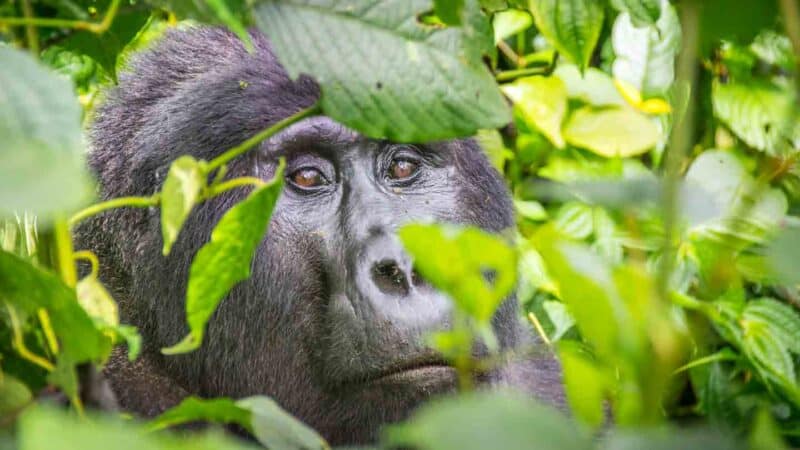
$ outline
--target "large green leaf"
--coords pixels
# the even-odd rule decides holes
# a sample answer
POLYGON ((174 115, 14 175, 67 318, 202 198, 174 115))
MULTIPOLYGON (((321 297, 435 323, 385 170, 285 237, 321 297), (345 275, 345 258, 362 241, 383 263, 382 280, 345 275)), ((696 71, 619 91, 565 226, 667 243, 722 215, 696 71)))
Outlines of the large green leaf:
POLYGON ((560 360, 564 375, 564 387, 571 410, 576 417, 585 423, 593 427, 601 425, 605 418, 604 403, 609 386, 608 380, 609 376, 606 370, 590 358, 576 341, 562 341, 558 347, 560 360))
POLYGON ((439 289, 450 295, 458 308, 480 323, 485 325, 492 317, 496 309, 511 291, 516 281, 516 255, 513 249, 498 236, 493 236, 475 228, 454 229, 436 225, 407 225, 398 232, 405 247, 414 259, 415 266, 426 279, 439 289), (487 281, 485 275, 488 270, 494 273, 493 282, 487 281))
POLYGON ((614 77, 625 81, 636 87, 644 96, 664 95, 671 85, 674 79, 675 58, 680 48, 681 27, 675 10, 667 0, 662 0, 663 9, 658 20, 654 26, 637 27, 627 12, 620 13, 613 26, 612 41, 614 52, 616 56, 612 68, 614 77))
POLYGON ((585 450, 593 448, 591 438, 573 423, 556 411, 534 403, 527 395, 511 392, 475 392, 455 397, 437 400, 422 406, 407 422, 389 427, 385 442, 393 447, 450 450, 481 450, 490 449, 585 450))
POLYGON ((765 151, 773 155, 780 155, 792 151, 800 146, 800 122, 797 115, 791 118, 793 98, 792 91, 766 81, 751 80, 739 82, 723 83, 715 80, 712 86, 712 100, 715 115, 720 119, 743 141, 754 148, 765 151))
POLYGON ((198 349, 202 342, 206 324, 219 304, 233 287, 250 276, 251 260, 265 232, 275 204, 282 188, 282 175, 279 171, 270 183, 253 191, 245 200, 234 206, 224 214, 212 232, 210 241, 199 250, 191 265, 187 290, 186 311, 190 333, 179 343, 172 347, 161 350, 166 354, 182 353, 198 349))
POLYGON ((603 24, 604 14, 604 2, 597 0, 530 0, 530 8, 533 14, 536 26, 553 46, 583 70, 587 67, 592 54, 597 44, 603 24))
POLYGON ((567 111, 567 91, 563 82, 558 77, 548 77, 535 76, 517 79, 512 83, 503 85, 502 90, 513 102, 518 113, 529 126, 540 131, 558 148, 563 148, 565 144, 561 131, 561 126, 567 111))
POLYGON ((33 57, 26 53, 7 46, 0 48, 0 216, 13 216, 14 212, 30 211, 38 215, 40 221, 51 217, 53 213, 74 210, 85 202, 92 194, 84 166, 83 151, 84 147, 81 134, 81 110, 69 80, 55 75, 37 63, 33 57))
POLYGON ((659 128, 652 120, 631 108, 623 107, 595 108, 587 106, 576 110, 568 120, 563 131, 566 141, 572 145, 586 149, 605 157, 611 158, 635 156, 646 152, 655 146, 661 135, 659 128))
POLYGON ((173 436, 162 434, 148 434, 133 422, 129 421, 111 420, 109 415, 91 420, 76 417, 73 413, 39 405, 28 409, 18 422, 17 431, 19 450, 51 450, 56 448, 60 450, 106 450, 111 448, 117 450, 251 450, 255 447, 218 432, 187 434, 183 436, 173 436))
POLYGON ((190 156, 186 155, 175 160, 171 165, 161 192, 161 225, 163 241, 163 254, 168 255, 187 217, 200 198, 201 191, 205 186, 205 172, 200 162, 190 156))
POLYGON ((269 36, 279 58, 293 78, 302 73, 311 75, 320 85, 322 92, 321 105, 325 114, 371 137, 404 142, 436 140, 474 134, 479 128, 495 128, 510 122, 509 110, 493 78, 481 60, 482 52, 493 44, 491 34, 480 33, 472 22, 461 27, 436 28, 419 24, 417 16, 431 7, 428 0, 372 0, 355 3, 343 0, 322 2, 310 0, 267 1, 256 8, 256 23, 269 36))

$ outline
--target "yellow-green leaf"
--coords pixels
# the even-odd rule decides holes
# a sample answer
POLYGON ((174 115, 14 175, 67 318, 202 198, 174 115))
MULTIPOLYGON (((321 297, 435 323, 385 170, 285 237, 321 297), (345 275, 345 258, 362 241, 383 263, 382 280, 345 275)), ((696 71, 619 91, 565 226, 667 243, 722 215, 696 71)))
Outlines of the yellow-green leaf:
POLYGON ((514 106, 518 113, 528 125, 539 130, 558 148, 563 148, 565 144, 561 131, 561 126, 567 110, 567 92, 565 84, 560 78, 534 76, 518 79, 512 83, 502 86, 503 92, 514 102, 514 106))
POLYGON ((168 255, 186 219, 200 197, 201 192, 205 185, 205 175, 201 163, 190 156, 186 155, 175 160, 171 166, 163 186, 161 196, 161 225, 163 240, 163 254, 168 255))
POLYGON ((570 118, 564 128, 564 136, 567 142, 575 146, 584 148, 602 156, 611 158, 635 156, 646 152, 656 145, 661 134, 656 124, 642 114, 628 108, 608 108, 598 109, 587 106, 575 111, 570 118))

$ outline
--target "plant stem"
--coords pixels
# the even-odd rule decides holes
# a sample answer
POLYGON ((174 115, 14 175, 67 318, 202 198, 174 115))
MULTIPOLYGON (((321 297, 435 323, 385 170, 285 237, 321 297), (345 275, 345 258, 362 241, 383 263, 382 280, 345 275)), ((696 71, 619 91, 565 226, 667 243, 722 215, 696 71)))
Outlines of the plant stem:
POLYGON ((87 218, 93 216, 110 209, 125 207, 145 208, 159 205, 160 197, 158 193, 148 197, 123 197, 112 199, 107 201, 92 205, 82 210, 70 217, 69 222, 70 227, 74 227, 78 223, 87 218))
POLYGON ((74 252, 73 258, 76 260, 81 260, 88 261, 91 266, 91 271, 88 277, 97 277, 99 272, 99 260, 97 256, 93 252, 86 250, 74 252))
POLYGON ((23 17, 0 17, 0 25, 19 26, 48 27, 51 28, 70 28, 78 30, 85 30, 97 34, 101 34, 109 29, 118 11, 121 0, 112 0, 104 16, 102 21, 98 23, 80 20, 61 19, 55 18, 23 17))
POLYGON ((248 186, 257 187, 265 185, 267 182, 255 177, 240 177, 225 181, 210 187, 206 193, 205 197, 209 199, 227 191, 240 187, 248 186))
POLYGON ((68 222, 63 218, 58 218, 54 223, 54 232, 57 258, 56 259, 56 266, 63 282, 69 287, 74 288, 77 283, 77 273, 73 256, 73 250, 72 239, 68 222))
POLYGON ((550 70, 550 64, 548 64, 543 66, 512 70, 498 72, 495 77, 497 82, 502 82, 511 81, 518 78, 526 76, 538 75, 542 75, 547 74, 550 70))
POLYGON ((311 106, 296 113, 276 123, 248 139, 241 144, 227 151, 208 162, 207 169, 209 173, 218 168, 226 164, 237 157, 245 153, 264 140, 272 136, 283 129, 299 121, 316 114, 321 111, 319 101, 311 106))
MULTIPOLYGON (((37 28, 31 24, 25 25, 28 49, 38 58, 40 52, 38 32, 37 28)), ((23 0, 22 5, 23 13, 26 19, 31 19, 33 16, 33 9, 29 0, 23 0)))
POLYGON ((666 156, 662 200, 662 205, 665 234, 657 282, 658 293, 665 304, 669 302, 669 283, 674 266, 675 250, 673 243, 678 232, 679 212, 679 188, 681 180, 681 167, 691 145, 694 132, 694 119, 695 109, 694 94, 696 89, 697 67, 697 52, 700 21, 697 1, 688 1, 681 9, 681 23, 683 28, 684 44, 678 60, 678 83, 688 83, 690 95, 684 116, 676 125, 670 140, 666 156))

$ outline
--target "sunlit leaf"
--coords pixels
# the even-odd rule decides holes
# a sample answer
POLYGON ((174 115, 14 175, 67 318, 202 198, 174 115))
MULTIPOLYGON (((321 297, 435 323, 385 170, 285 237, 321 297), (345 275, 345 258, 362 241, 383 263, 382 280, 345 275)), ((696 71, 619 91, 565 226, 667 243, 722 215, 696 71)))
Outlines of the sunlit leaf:
POLYGON ((773 338, 790 351, 796 354, 800 354, 800 313, 795 309, 787 304, 768 298, 763 298, 755 300, 749 301, 742 314, 742 320, 753 322, 758 322, 766 326, 770 331, 773 338))
POLYGON ((499 42, 507 38, 527 29, 532 25, 533 21, 531 14, 525 11, 514 9, 509 9, 504 11, 500 11, 494 14, 492 21, 493 21, 494 36, 495 42, 499 42))
POLYGON ((680 48, 681 29, 676 12, 667 0, 660 0, 662 11, 660 17, 654 26, 637 27, 627 12, 621 13, 615 21, 612 33, 613 50, 616 56, 612 69, 614 77, 628 82, 647 97, 654 95, 663 95, 671 85, 674 79, 675 58, 680 48))
POLYGON ((163 242, 163 254, 168 255, 187 217, 199 199, 202 190, 205 186, 205 172, 200 162, 190 156, 186 155, 175 160, 171 165, 161 191, 161 226, 163 242))
POLYGON ((513 83, 502 85, 503 92, 513 101, 521 116, 531 127, 540 130, 557 148, 563 148, 565 144, 561 131, 561 125, 567 110, 567 92, 564 84, 558 77, 547 77, 536 76, 517 79, 513 83))
POLYGON ((626 157, 638 155, 646 152, 655 146, 661 136, 661 132, 655 124, 645 116, 629 108, 608 108, 598 109, 590 107, 583 107, 573 113, 564 128, 563 133, 567 142, 578 147, 584 148, 606 157, 626 157))
POLYGON ((787 227, 779 233, 774 240, 769 245, 768 250, 769 264, 771 268, 781 279, 785 284, 800 284, 800 264, 798 264, 798 255, 800 255, 800 227, 787 227))
POLYGON ((577 66, 571 64, 559 64, 552 75, 561 79, 566 85, 568 97, 572 99, 577 99, 587 103, 593 106, 625 106, 625 101, 619 91, 615 88, 613 80, 609 75, 598 69, 590 67, 585 69, 582 75, 577 66))
POLYGON ((8 374, 0 372, 0 418, 16 413, 31 402, 33 396, 26 384, 14 377, 8 374))
POLYGON ((115 326, 119 324, 119 314, 117 304, 109 293, 98 279, 94 276, 90 275, 82 279, 77 283, 76 290, 79 303, 83 308, 91 317, 111 326, 115 326))
POLYGON ((199 250, 191 266, 187 290, 186 311, 190 332, 183 341, 170 348, 162 349, 165 354, 183 353, 197 349, 201 345, 206 325, 219 304, 235 285, 249 277, 252 258, 266 230, 273 208, 282 188, 282 174, 278 173, 270 183, 253 191, 245 200, 239 203, 226 212, 212 232, 210 241, 199 250))
POLYGON ((329 446, 317 432, 292 416, 284 410, 273 400, 267 397, 256 396, 243 399, 236 402, 236 406, 250 411, 252 415, 251 422, 253 433, 259 442, 268 448, 279 450, 329 450, 329 446))
POLYGON ((439 289, 451 296, 456 306, 483 325, 490 320, 496 309, 512 290, 516 281, 516 255, 512 248, 498 236, 494 236, 475 228, 453 229, 442 225, 405 225, 399 232, 400 239, 413 258, 415 266, 423 276, 439 289), (487 270, 494 274, 491 282, 486 279, 487 270))

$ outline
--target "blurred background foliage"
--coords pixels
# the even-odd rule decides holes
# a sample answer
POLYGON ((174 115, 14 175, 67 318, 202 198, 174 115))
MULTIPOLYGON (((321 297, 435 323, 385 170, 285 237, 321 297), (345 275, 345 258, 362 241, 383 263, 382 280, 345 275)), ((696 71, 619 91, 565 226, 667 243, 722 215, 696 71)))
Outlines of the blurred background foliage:
MULTIPOLYGON (((488 319, 515 279, 524 319, 561 360, 571 419, 510 393, 468 392, 424 405, 408 422, 389 427, 381 445, 454 449, 487 448, 738 448, 777 449, 800 445, 800 164, 799 78, 800 6, 793 0, 529 0, 438 0, 418 2, 417 20, 434 33, 453 31, 464 65, 450 87, 457 92, 485 86, 488 74, 497 82, 477 105, 460 98, 460 117, 444 117, 438 129, 393 121, 391 108, 384 118, 342 108, 334 94, 323 97, 322 112, 367 134, 419 141, 474 133, 512 192, 517 218, 513 247, 475 232, 418 226, 405 228, 400 235, 425 276, 453 297, 464 326, 430 339, 465 372, 478 363, 464 358, 475 338, 491 342, 488 319), (481 290, 480 268, 488 264, 510 284, 504 290, 481 290), (513 104, 510 115, 500 92, 513 104)), ((298 15, 304 1, 178 0, 7 0, 0 5, 0 215, 6 218, 0 227, 0 442, 25 449, 58 448, 237 448, 252 445, 213 430, 182 437, 153 430, 200 419, 241 425, 268 448, 319 448, 327 445, 312 431, 290 418, 267 398, 191 400, 146 426, 111 417, 85 419, 80 392, 91 365, 102 367, 113 345, 126 343, 133 359, 140 339, 134 328, 119 323, 115 302, 93 275, 77 281, 73 259, 99 263, 83 251, 72 254, 66 215, 86 205, 92 193, 83 165, 81 128, 133 53, 144 49, 169 28, 208 23, 227 25, 241 36, 253 22, 269 35, 290 73, 330 74, 332 69, 304 43, 328 41, 321 35, 292 36, 292 25, 270 22, 275 8, 298 15), (303 67, 290 53, 309 52, 315 67, 303 67), (70 402, 72 413, 35 405, 70 402)), ((321 3, 319 20, 341 27, 344 2, 321 3)), ((362 53, 376 57, 397 43, 364 36, 362 53)), ((400 107, 437 109, 436 97, 424 91, 400 107)), ((412 70, 391 67, 399 72, 386 87, 417 84, 412 70)), ((342 82, 359 82, 369 61, 345 61, 355 72, 342 82)))

